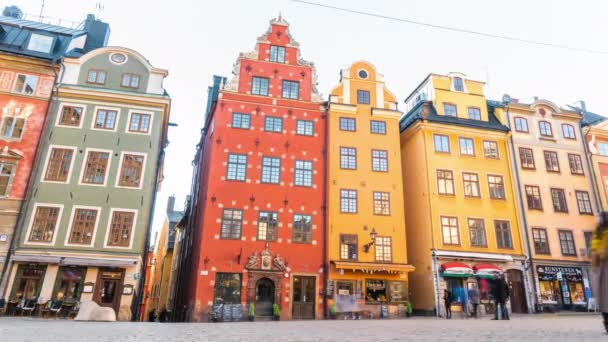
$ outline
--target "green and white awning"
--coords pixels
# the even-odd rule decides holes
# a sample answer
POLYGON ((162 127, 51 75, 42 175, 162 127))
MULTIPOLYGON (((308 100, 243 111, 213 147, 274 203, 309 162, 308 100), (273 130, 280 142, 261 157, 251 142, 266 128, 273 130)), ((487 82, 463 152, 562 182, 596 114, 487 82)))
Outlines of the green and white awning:
POLYGON ((440 269, 441 271, 441 276, 445 277, 466 278, 473 276, 474 272, 472 268, 465 264, 457 262, 449 262, 441 265, 440 269))

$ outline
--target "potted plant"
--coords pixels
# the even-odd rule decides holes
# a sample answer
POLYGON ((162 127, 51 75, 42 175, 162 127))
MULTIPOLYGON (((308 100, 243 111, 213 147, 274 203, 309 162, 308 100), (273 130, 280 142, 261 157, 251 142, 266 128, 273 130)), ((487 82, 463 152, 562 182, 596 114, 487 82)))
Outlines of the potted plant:
POLYGON ((279 305, 275 303, 274 305, 273 303, 273 318, 275 321, 279 321, 280 319, 280 309, 279 305))
POLYGON ((406 315, 408 318, 412 316, 413 308, 412 304, 410 303, 412 302, 407 302, 406 307, 406 315))
POLYGON ((336 319, 337 315, 336 303, 331 303, 329 307, 329 314, 331 319, 336 319))
POLYGON ((250 303, 248 309, 248 317, 249 321, 254 321, 255 317, 255 311, 254 304, 252 303, 250 303))

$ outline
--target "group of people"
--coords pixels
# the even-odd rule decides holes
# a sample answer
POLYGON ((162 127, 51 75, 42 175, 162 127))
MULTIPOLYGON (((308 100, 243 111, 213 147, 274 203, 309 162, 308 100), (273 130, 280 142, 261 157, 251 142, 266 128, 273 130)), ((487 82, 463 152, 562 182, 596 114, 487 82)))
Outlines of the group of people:
MULTIPOLYGON (((510 295, 510 289, 505 279, 503 274, 497 274, 494 279, 490 279, 490 294, 494 302, 494 320, 497 320, 501 318, 505 320, 509 320, 508 310, 506 306, 506 303, 510 295)), ((470 287, 467 292, 468 301, 471 305, 471 316, 476 318, 478 315, 478 309, 480 302, 480 294, 477 287, 470 287)), ((454 293, 447 288, 444 292, 444 301, 446 312, 446 318, 451 320, 452 316, 451 306, 455 299, 454 293)))

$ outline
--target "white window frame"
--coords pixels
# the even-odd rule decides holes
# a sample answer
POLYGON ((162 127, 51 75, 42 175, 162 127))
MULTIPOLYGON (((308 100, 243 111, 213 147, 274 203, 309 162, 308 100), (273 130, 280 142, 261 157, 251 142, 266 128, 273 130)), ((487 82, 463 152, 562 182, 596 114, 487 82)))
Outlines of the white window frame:
MULTIPOLYGON (((18 115, 3 115, 1 120, 0 121, 0 140, 2 140, 10 142, 20 141, 22 140, 28 125, 28 117, 26 117, 18 115), (2 129, 4 126, 5 121, 10 118, 14 120, 18 119, 22 119, 24 120, 23 127, 21 134, 19 137, 9 137, 2 135, 2 129)), ((14 129, 15 121, 13 121, 13 131, 14 129)))
POLYGON ((130 151, 121 151, 119 163, 116 175, 115 184, 116 188, 136 190, 141 190, 143 187, 145 177, 145 173, 147 160, 147 153, 138 152, 130 151), (140 183, 138 187, 134 187, 120 186, 119 184, 121 172, 125 154, 139 155, 144 157, 141 176, 140 183))
POLYGON ((121 114, 121 109, 116 107, 96 106, 95 105, 90 126, 90 129, 95 131, 108 132, 117 132, 120 120, 121 114), (117 113, 115 121, 114 129, 113 130, 107 129, 95 128, 95 123, 98 111, 99 110, 105 110, 116 111, 117 113))
POLYGON ((12 92, 18 94, 26 96, 36 96, 36 92, 37 92, 40 80, 40 76, 31 74, 21 73, 16 73, 15 76, 12 87, 12 92), (34 88, 34 92, 32 94, 28 94, 22 91, 16 91, 16 87, 17 79, 19 75, 21 75, 25 76, 27 81, 27 77, 35 77, 36 79, 36 84, 34 88))
POLYGON ((50 145, 47 151, 46 159, 44 163, 43 171, 40 178, 40 182, 43 183, 68 184, 70 182, 74 168, 75 160, 77 156, 77 147, 73 146, 61 145, 50 145), (71 149, 73 152, 73 157, 71 161, 70 167, 67 178, 65 182, 59 181, 55 181, 45 180, 45 177, 50 159, 50 155, 53 148, 64 149, 71 149))
POLYGON ((102 207, 91 206, 73 205, 71 213, 69 219, 67 232, 64 243, 65 246, 86 247, 93 247, 95 243, 95 240, 98 229, 99 224, 102 211, 102 207), (91 240, 91 242, 89 245, 83 244, 70 244, 69 241, 72 232, 74 220, 75 213, 77 209, 86 209, 97 210, 97 213, 91 240))
POLYGON ((136 234, 135 230, 137 226, 138 210, 134 209, 120 208, 110 208, 110 210, 107 222, 106 232, 104 237, 104 241, 103 248, 115 249, 126 250, 132 249, 134 238, 136 234), (131 233, 129 245, 128 247, 114 246, 108 246, 108 239, 111 228, 113 214, 115 211, 134 212, 133 225, 131 233))
POLYGON ((138 110, 134 109, 130 109, 128 112, 128 118, 125 127, 125 133, 129 134, 140 135, 151 135, 154 119, 154 113, 150 111, 138 110), (132 114, 145 114, 150 116, 149 127, 148 131, 147 133, 141 132, 134 132, 129 130, 131 121, 132 114))
POLYGON ((55 126, 60 127, 74 129, 82 129, 86 114, 87 109, 87 105, 74 103, 61 102, 59 108, 55 122, 55 126), (74 126, 62 125, 60 122, 61 116, 64 106, 80 107, 84 108, 83 109, 82 114, 79 126, 74 126))
POLYGON ((61 223, 63 213, 64 205, 60 204, 36 202, 33 207, 30 213, 30 217, 27 230, 24 239, 24 245, 34 245, 51 246, 55 245, 58 234, 58 227, 61 223), (53 237, 52 241, 48 243, 42 242, 33 242, 29 241, 29 237, 31 233, 36 212, 38 207, 52 207, 59 208, 58 217, 56 224, 53 231, 53 237))
POLYGON ((101 187, 105 187, 108 182, 109 172, 111 167, 111 163, 113 156, 113 152, 112 150, 93 148, 86 148, 84 156, 82 162, 78 180, 78 185, 87 186, 101 187), (102 152, 109 153, 108 163, 106 171, 104 178, 104 184, 95 184, 83 183, 82 180, 86 166, 87 161, 89 152, 102 152))

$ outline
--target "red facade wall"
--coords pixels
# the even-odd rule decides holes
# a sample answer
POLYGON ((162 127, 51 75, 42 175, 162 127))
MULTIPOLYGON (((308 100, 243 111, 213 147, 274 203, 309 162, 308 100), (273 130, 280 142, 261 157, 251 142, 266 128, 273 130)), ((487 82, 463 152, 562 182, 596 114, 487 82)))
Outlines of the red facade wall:
POLYGON ((229 89, 223 90, 206 128, 200 163, 200 187, 198 191, 198 236, 193 239, 194 263, 191 288, 191 320, 206 320, 205 314, 214 300, 215 275, 219 272, 242 273, 241 303, 246 305, 252 300, 254 284, 249 283, 250 279, 259 279, 262 273, 248 271, 245 267, 249 256, 255 252, 259 255, 265 248, 266 241, 257 241, 259 211, 278 211, 278 240, 267 243, 273 258, 278 254, 285 261, 287 268, 280 272, 274 269, 272 279, 280 282, 276 287, 276 302, 280 305, 282 318, 291 319, 293 295, 292 287, 293 277, 298 275, 316 277, 315 296, 315 317, 322 317, 323 263, 325 220, 324 214, 325 120, 321 103, 311 102, 314 70, 310 65, 297 65, 297 47, 291 47, 286 25, 275 22, 265 40, 258 44, 258 60, 241 57, 236 92, 229 89), (241 240, 220 239, 222 211, 228 208, 243 209, 241 240), (292 243, 293 214, 312 215, 312 243, 292 243), (248 154, 246 182, 226 180, 228 153, 248 154), (261 184, 262 160, 264 156, 281 158, 280 184, 261 184), (303 187, 294 185, 295 160, 313 161, 313 187, 303 187), (269 96, 254 96, 249 94, 252 76, 268 77, 270 81, 269 96), (300 91, 298 100, 281 99, 281 79, 299 81, 300 91), (270 44, 286 46, 286 64, 266 62, 270 44), (283 117, 283 133, 264 132, 264 119, 267 115, 283 117), (250 129, 231 128, 232 112, 251 114, 250 129), (310 120, 314 122, 314 136, 296 135, 296 119, 310 120))

